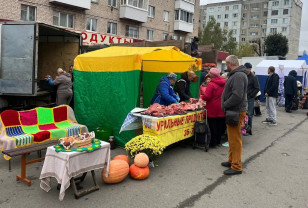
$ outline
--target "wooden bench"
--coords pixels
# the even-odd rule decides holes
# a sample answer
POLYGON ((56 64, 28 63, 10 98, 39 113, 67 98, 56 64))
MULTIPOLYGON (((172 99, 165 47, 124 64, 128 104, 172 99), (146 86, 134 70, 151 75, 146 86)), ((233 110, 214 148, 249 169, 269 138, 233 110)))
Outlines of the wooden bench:
POLYGON ((26 183, 27 183, 28 186, 31 186, 31 180, 27 179, 26 176, 26 166, 33 163, 39 162, 44 160, 46 158, 40 156, 40 158, 33 160, 27 161, 26 159, 28 154, 39 151, 47 149, 47 147, 60 143, 59 142, 58 140, 51 140, 53 141, 48 141, 43 143, 37 144, 36 143, 29 145, 31 146, 22 147, 14 149, 8 150, 3 151, 2 153, 10 157, 14 157, 22 155, 21 156, 21 175, 17 175, 16 178, 17 181, 20 180, 26 183))

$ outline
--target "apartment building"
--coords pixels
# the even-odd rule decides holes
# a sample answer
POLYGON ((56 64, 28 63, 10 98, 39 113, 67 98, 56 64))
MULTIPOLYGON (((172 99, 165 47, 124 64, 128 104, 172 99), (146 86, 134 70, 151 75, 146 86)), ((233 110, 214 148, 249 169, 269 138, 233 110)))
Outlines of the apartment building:
POLYGON ((301 24, 302 4, 301 0, 242 0, 236 1, 211 4, 200 6, 200 28, 203 30, 210 18, 215 18, 222 28, 226 28, 234 30, 234 37, 237 42, 246 42, 253 43, 260 39, 262 43, 268 34, 281 33, 287 37, 289 41, 289 52, 287 55, 288 60, 297 58, 298 51, 299 47, 300 29, 301 24), (231 7, 230 13, 234 14, 238 13, 238 16, 235 15, 230 17, 229 11, 231 7))
POLYGON ((27 21, 37 21, 82 33, 84 45, 105 44, 116 43, 133 42, 141 40, 154 41, 159 41, 169 39, 174 39, 176 40, 183 39, 190 42, 193 37, 198 35, 199 10, 200 0, 13 0, 0 0, 0 20, 27 21))

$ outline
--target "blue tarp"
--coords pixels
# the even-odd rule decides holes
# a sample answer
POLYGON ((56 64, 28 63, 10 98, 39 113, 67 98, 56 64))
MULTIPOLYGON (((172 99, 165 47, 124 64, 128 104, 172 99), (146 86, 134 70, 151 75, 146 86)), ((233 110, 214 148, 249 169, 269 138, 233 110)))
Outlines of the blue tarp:
POLYGON ((303 55, 303 56, 297 59, 298 60, 305 60, 307 65, 308 65, 308 55, 306 54, 303 55))

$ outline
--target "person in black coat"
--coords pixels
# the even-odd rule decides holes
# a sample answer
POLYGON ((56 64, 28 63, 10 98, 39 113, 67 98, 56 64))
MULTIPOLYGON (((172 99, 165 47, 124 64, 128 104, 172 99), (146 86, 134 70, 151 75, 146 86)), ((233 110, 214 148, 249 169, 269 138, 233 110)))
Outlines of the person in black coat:
POLYGON ((291 112, 293 98, 297 97, 297 90, 298 92, 297 84, 296 75, 297 77, 297 73, 295 70, 291 70, 293 71, 290 71, 288 76, 285 79, 284 84, 285 102, 285 108, 286 112, 292 113, 291 112))
POLYGON ((174 92, 178 94, 180 98, 180 102, 187 100, 188 100, 193 97, 192 96, 190 92, 190 83, 196 76, 195 72, 191 71, 187 71, 181 74, 181 79, 177 80, 174 87, 174 92))
POLYGON ((275 74, 275 67, 271 66, 268 69, 268 71, 269 77, 267 78, 265 87, 264 92, 266 99, 266 106, 267 116, 266 120, 261 123, 266 123, 272 126, 273 126, 277 125, 276 120, 276 101, 278 97, 279 76, 276 72, 275 74))

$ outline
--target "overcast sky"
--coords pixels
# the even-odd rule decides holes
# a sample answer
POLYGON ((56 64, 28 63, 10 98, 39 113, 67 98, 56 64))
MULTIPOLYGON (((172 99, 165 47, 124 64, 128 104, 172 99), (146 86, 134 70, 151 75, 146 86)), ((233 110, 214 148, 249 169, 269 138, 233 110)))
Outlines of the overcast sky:
MULTIPOLYGON (((299 51, 301 52, 304 50, 306 50, 308 54, 308 25, 307 21, 308 17, 308 0, 301 0, 303 3, 302 14, 301 25, 300 40, 299 47, 299 51)), ((205 5, 211 3, 224 2, 229 1, 233 1, 231 0, 200 0, 200 4, 203 5, 205 5)))

